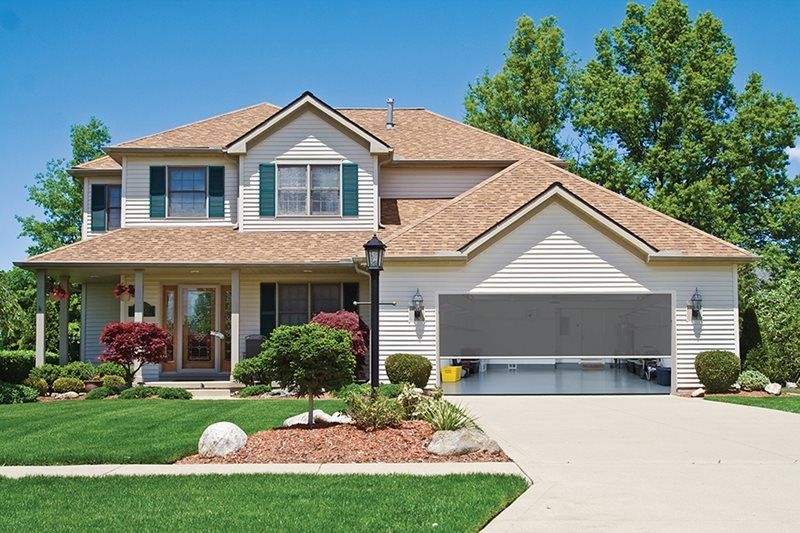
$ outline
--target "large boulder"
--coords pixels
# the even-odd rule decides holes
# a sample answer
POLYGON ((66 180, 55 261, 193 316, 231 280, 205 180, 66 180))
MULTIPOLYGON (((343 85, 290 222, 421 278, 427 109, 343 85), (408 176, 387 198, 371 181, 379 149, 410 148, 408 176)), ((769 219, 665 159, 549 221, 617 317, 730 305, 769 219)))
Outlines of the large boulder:
MULTIPOLYGON (((314 422, 317 423, 321 422, 326 423, 349 424, 353 423, 351 417, 338 412, 330 415, 319 409, 315 409, 313 412, 314 422)), ((289 427, 308 424, 308 412, 302 413, 286 419, 283 424, 283 427, 289 427)))
POLYGON ((496 453, 500 452, 500 448, 498 444, 481 431, 476 429, 463 429, 454 431, 437 431, 428 445, 428 451, 437 455, 446 456, 460 455, 477 452, 483 452, 496 453))
POLYGON ((247 434, 238 426, 229 422, 220 422, 211 425, 205 429, 200 438, 198 448, 199 455, 203 457, 217 457, 231 455, 241 449, 247 443, 247 434))
POLYGON ((776 383, 771 383, 765 387, 764 390, 771 395, 777 396, 781 394, 782 388, 780 384, 776 383))

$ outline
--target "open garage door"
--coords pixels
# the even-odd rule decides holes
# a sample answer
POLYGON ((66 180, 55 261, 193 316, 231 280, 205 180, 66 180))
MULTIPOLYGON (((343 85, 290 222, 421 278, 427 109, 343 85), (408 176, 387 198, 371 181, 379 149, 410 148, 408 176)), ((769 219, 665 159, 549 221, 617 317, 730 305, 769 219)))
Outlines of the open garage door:
POLYGON ((452 394, 550 394, 669 393, 671 379, 672 307, 670 294, 611 295, 463 295, 439 295, 439 352, 441 366, 461 366, 460 371, 449 369, 442 385, 446 392, 452 394), (445 380, 454 375, 462 378, 454 383, 445 380))

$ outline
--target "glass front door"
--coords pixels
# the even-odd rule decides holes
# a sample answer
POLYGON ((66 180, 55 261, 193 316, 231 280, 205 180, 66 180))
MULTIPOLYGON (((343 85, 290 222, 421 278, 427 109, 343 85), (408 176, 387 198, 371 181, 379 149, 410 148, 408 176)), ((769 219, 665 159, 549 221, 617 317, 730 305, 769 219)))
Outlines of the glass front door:
POLYGON ((215 337, 210 332, 217 329, 216 288, 182 288, 181 294, 182 304, 182 368, 187 369, 196 368, 207 369, 216 368, 216 362, 215 337))

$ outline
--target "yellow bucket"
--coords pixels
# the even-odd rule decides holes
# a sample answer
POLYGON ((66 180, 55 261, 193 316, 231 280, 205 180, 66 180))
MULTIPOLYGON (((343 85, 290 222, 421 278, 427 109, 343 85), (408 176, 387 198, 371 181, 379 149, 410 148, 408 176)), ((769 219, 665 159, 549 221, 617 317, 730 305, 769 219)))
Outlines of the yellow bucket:
POLYGON ((441 368, 442 380, 444 382, 458 382, 461 378, 462 370, 462 366, 445 366, 441 368))

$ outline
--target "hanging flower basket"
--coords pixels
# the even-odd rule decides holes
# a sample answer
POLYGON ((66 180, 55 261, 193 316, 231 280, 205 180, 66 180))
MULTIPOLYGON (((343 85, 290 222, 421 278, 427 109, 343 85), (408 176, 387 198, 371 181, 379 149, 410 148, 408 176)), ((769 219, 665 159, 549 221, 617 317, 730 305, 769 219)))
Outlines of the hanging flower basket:
POLYGON ((125 302, 129 302, 133 298, 135 294, 135 289, 133 285, 117 284, 114 289, 114 293, 115 297, 125 302))
POLYGON ((60 285, 55 285, 48 296, 48 299, 53 302, 57 302, 59 301, 68 299, 69 296, 66 290, 63 286, 59 284, 60 285))

